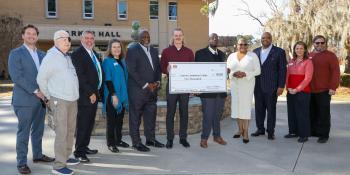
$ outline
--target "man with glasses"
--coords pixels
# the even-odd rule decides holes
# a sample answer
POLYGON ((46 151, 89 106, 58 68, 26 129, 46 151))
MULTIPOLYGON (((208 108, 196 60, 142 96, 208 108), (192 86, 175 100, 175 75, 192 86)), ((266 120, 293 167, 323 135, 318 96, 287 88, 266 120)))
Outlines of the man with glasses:
POLYGON ((55 160, 42 154, 42 139, 44 131, 45 109, 43 104, 44 96, 38 86, 36 79, 37 73, 45 53, 37 49, 36 46, 39 32, 36 26, 30 25, 26 25, 22 30, 23 45, 15 49, 10 52, 8 66, 10 75, 14 85, 12 103, 14 111, 18 119, 18 128, 16 142, 17 164, 17 168, 20 174, 28 174, 32 172, 27 165, 27 158, 29 137, 31 136, 32 149, 33 153, 33 163, 42 162, 51 162, 55 160))
POLYGON ((253 136, 265 135, 265 130, 264 123, 267 111, 267 130, 269 140, 274 140, 275 138, 274 134, 276 122, 276 109, 277 97, 281 95, 284 89, 286 76, 286 66, 287 64, 285 51, 282 49, 273 45, 272 44, 272 35, 268 32, 264 32, 261 38, 262 47, 257 48, 253 51, 259 56, 261 67, 261 75, 256 76, 256 80, 254 92, 255 106, 255 111, 257 131, 251 134, 253 136))
POLYGON ((313 77, 311 83, 310 119, 311 127, 311 135, 319 138, 317 142, 320 143, 325 143, 328 141, 330 130, 330 121, 331 117, 330 110, 330 106, 331 96, 335 94, 336 90, 339 85, 340 77, 340 72, 339 63, 337 58, 335 54, 327 50, 327 41, 325 37, 321 35, 316 35, 313 40, 314 51, 309 55, 312 60, 314 66, 314 70, 313 77))
POLYGON ((70 57, 67 53, 71 46, 69 34, 63 30, 59 30, 54 33, 54 46, 47 53, 43 60, 38 73, 37 82, 44 96, 49 100, 48 104, 52 111, 53 115, 53 122, 52 126, 54 129, 56 136, 55 135, 54 149, 56 160, 53 167, 52 173, 55 174, 66 175, 66 174, 70 175, 74 173, 71 169, 67 168, 67 165, 74 165, 79 164, 79 160, 75 159, 69 159, 70 153, 71 155, 74 138, 77 110, 77 101, 79 97, 79 87, 78 78, 70 57))
POLYGON ((93 32, 89 31, 82 32, 81 41, 81 46, 75 50, 72 54, 72 62, 76 69, 79 82, 79 91, 80 97, 78 101, 77 128, 75 148, 74 154, 76 158, 85 163, 90 161, 86 155, 87 154, 96 154, 99 150, 93 150, 88 147, 90 140, 91 134, 95 123, 95 119, 97 108, 99 94, 99 90, 102 84, 102 71, 100 61, 97 56, 97 53, 93 49, 95 42, 95 36, 93 32))

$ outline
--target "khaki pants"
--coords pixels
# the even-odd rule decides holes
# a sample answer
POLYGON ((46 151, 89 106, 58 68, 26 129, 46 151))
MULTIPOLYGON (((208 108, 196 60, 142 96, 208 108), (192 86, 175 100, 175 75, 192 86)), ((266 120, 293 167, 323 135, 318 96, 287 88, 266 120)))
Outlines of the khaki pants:
POLYGON ((51 96, 50 101, 50 106, 53 111, 53 118, 55 126, 55 132, 56 134, 54 146, 55 158, 55 162, 53 168, 58 169, 66 167, 66 162, 72 152, 72 150, 74 139, 74 135, 76 126, 77 106, 77 101, 68 101, 52 97, 51 96))

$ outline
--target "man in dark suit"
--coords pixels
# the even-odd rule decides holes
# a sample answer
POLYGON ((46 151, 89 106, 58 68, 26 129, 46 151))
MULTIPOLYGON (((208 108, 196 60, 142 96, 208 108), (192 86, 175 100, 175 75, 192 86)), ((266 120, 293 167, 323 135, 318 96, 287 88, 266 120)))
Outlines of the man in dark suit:
MULTIPOLYGON (((201 99, 203 115, 202 126, 202 130, 200 146, 203 148, 208 148, 207 141, 210 134, 211 130, 213 130, 213 140, 219 144, 223 145, 227 144, 225 140, 221 137, 220 128, 220 121, 225 101, 227 94, 225 93, 203 93, 199 95, 201 99)), ((218 42, 218 36, 215 32, 209 35, 209 46, 205 48, 198 50, 195 54, 195 62, 225 62, 225 54, 217 48, 218 42)))
POLYGON ((157 93, 160 86, 161 74, 160 65, 158 55, 158 51, 154 48, 150 46, 150 36, 148 31, 142 30, 139 34, 139 43, 135 44, 128 49, 126 56, 126 60, 129 76, 128 82, 129 104, 129 127, 133 148, 139 151, 146 152, 151 150, 147 146, 164 147, 164 145, 155 139, 155 127, 157 108, 156 101, 157 103, 157 93), (146 147, 141 141, 139 130, 141 122, 141 116, 143 116, 144 128, 144 133, 146 138, 146 147))
POLYGON ((39 31, 34 25, 26 25, 22 31, 22 37, 24 44, 18 48, 15 49, 10 52, 8 65, 9 73, 14 84, 12 102, 13 108, 18 120, 18 127, 16 143, 17 161, 17 168, 20 174, 30 174, 31 170, 27 165, 27 159, 29 136, 31 136, 32 149, 34 162, 51 162, 55 159, 45 156, 42 152, 42 139, 44 130, 45 110, 45 106, 44 102, 45 98, 43 94, 39 89, 36 79, 39 67, 45 54, 45 53, 36 48, 36 43, 38 40, 39 31))
POLYGON ((278 47, 272 45, 272 35, 268 32, 264 32, 261 38, 262 47, 257 48, 253 51, 259 56, 261 67, 261 74, 256 77, 255 89, 254 90, 255 106, 255 110, 257 131, 250 135, 255 136, 264 135, 265 133, 264 120, 265 122, 266 110, 267 112, 267 127, 266 131, 268 134, 268 140, 274 140, 275 138, 274 133, 275 129, 276 117, 276 109, 277 97, 282 94, 285 85, 286 69, 287 64, 285 51, 278 47))
POLYGON ((76 141, 74 154, 76 158, 83 162, 90 162, 86 154, 96 154, 99 150, 91 150, 88 146, 90 142, 91 134, 94 126, 97 107, 98 101, 99 90, 102 84, 102 70, 100 65, 100 61, 97 57, 97 53, 93 50, 94 44, 94 33, 89 31, 85 31, 82 35, 81 40, 81 46, 72 53, 72 62, 75 67, 79 81, 79 91, 80 97, 78 101, 77 127, 76 130, 76 141))

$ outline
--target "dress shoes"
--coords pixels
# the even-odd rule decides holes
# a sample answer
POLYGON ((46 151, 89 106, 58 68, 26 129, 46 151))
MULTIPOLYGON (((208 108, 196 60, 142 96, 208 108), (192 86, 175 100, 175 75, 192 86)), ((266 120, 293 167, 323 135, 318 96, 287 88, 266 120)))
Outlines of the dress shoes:
POLYGON ((240 138, 241 135, 239 134, 235 134, 234 133, 233 138, 240 138))
POLYGON ((324 137, 318 137, 320 138, 316 141, 319 143, 326 143, 328 140, 328 138, 324 137))
POLYGON ((75 155, 76 160, 77 159, 82 163, 86 163, 90 162, 89 158, 85 155, 75 155))
POLYGON ((144 152, 149 152, 150 150, 148 147, 141 143, 139 143, 137 144, 132 146, 132 148, 136 149, 137 151, 144 152))
POLYGON ((158 147, 156 148, 161 148, 165 146, 165 145, 156 140, 151 140, 153 141, 148 140, 147 142, 146 140, 146 145, 149 146, 158 147))
POLYGON ((88 154, 97 154, 98 152, 98 150, 94 149, 93 150, 88 148, 86 148, 85 153, 88 154))
POLYGON ((256 137, 261 135, 265 135, 265 133, 266 132, 262 131, 257 130, 257 131, 251 134, 251 136, 256 137))
POLYGON ((221 145, 225 145, 228 143, 221 137, 214 137, 213 141, 221 145))
POLYGON ((119 151, 119 149, 115 146, 108 146, 108 148, 111 152, 116 153, 120 152, 119 151))
POLYGON ((244 139, 243 137, 242 141, 244 141, 242 142, 246 144, 249 143, 249 139, 244 139))
POLYGON ((17 166, 18 172, 21 174, 30 174, 31 172, 30 168, 26 165, 22 165, 24 166, 17 166))
POLYGON ((167 149, 171 149, 173 146, 173 140, 167 140, 166 147, 167 149))
POLYGON ((189 142, 185 139, 180 139, 179 143, 183 145, 185 148, 189 148, 190 146, 189 142))
POLYGON ((39 162, 45 163, 52 162, 56 159, 54 158, 52 158, 45 155, 42 155, 42 157, 37 159, 33 159, 33 162, 36 163, 41 163, 39 162))
POLYGON ((283 137, 285 138, 292 138, 299 137, 295 134, 288 134, 283 137))
POLYGON ((119 147, 128 148, 129 146, 129 144, 123 141, 121 141, 115 145, 119 147))
POLYGON ((275 135, 273 134, 268 134, 268 140, 275 140, 275 135))
POLYGON ((303 143, 307 141, 308 141, 308 137, 300 137, 298 140, 299 143, 303 143))
POLYGON ((208 147, 207 140, 205 139, 201 139, 200 144, 201 147, 203 148, 207 148, 208 147))

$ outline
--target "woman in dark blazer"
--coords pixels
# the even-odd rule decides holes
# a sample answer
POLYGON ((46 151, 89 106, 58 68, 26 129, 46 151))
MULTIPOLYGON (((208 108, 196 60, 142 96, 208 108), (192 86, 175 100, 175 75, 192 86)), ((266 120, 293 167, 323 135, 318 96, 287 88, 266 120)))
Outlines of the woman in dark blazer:
POLYGON ((113 39, 109 41, 109 43, 107 52, 108 56, 103 60, 102 66, 104 71, 105 78, 104 83, 104 109, 107 113, 107 127, 106 132, 108 149, 113 152, 119 152, 117 146, 124 147, 129 147, 129 144, 122 141, 122 129, 123 123, 124 113, 128 108, 128 101, 127 82, 128 76, 126 64, 124 58, 123 47, 121 42, 117 39, 113 39))

